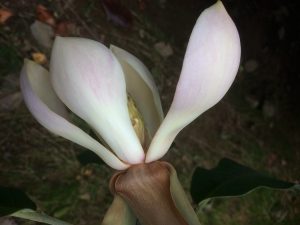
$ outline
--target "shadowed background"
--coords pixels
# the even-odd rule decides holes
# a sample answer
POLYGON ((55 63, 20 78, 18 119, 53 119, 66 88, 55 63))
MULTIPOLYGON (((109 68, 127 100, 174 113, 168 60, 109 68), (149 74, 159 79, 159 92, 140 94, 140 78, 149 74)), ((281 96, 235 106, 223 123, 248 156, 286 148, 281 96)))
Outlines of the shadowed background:
MULTIPOLYGON (((31 58, 47 67, 53 36, 57 34, 63 36, 80 36, 100 41, 107 45, 111 43, 127 50, 142 60, 151 71, 159 88, 165 114, 171 103, 181 67, 187 42, 195 21, 203 10, 215 1, 190 0, 186 1, 174 0, 133 0, 129 1, 95 0, 42 1, 34 0, 0 0, 0 185, 18 187, 27 191, 33 199, 37 201, 42 209, 49 214, 77 224, 100 224, 103 216, 112 199, 108 189, 108 182, 113 171, 105 165, 91 165, 81 166, 75 157, 83 148, 63 139, 52 135, 34 120, 24 105, 20 94, 18 80, 23 58, 31 58)), ((214 167, 222 157, 228 157, 253 168, 287 181, 299 182, 300 169, 299 132, 299 82, 300 76, 298 66, 300 47, 299 2, 290 0, 250 0, 246 1, 224 0, 224 5, 235 22, 240 33, 242 48, 242 58, 239 72, 233 85, 224 99, 181 132, 164 159, 172 163, 177 170, 179 177, 188 192, 192 170, 198 165, 208 168, 214 167)), ((197 210, 202 224, 220 225, 225 224, 274 224, 295 225, 300 223, 300 200, 294 193, 260 190, 242 198, 216 200, 197 210)), ((9 224, 35 224, 32 222, 12 219, 9 224)), ((88 126, 83 128, 90 133, 88 126)))

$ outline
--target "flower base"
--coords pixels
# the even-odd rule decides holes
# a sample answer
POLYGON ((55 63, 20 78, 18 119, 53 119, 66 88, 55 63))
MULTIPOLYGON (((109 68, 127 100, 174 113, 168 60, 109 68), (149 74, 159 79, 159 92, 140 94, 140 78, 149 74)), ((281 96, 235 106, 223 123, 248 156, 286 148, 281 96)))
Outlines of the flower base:
POLYGON ((116 173, 111 180, 110 187, 112 192, 122 197, 127 203, 133 211, 142 225, 186 225, 188 224, 175 206, 170 190, 170 180, 171 172, 170 165, 165 162, 156 161, 152 163, 135 165, 129 168, 128 170, 116 173))

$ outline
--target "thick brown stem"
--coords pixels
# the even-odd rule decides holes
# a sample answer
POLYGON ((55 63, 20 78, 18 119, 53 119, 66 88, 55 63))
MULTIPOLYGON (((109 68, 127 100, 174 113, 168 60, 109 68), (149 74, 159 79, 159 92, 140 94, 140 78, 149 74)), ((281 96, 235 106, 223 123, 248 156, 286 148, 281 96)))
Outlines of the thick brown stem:
POLYGON ((127 170, 119 173, 114 176, 111 181, 111 188, 113 192, 124 198, 136 215, 142 225, 187 225, 184 219, 178 211, 171 196, 170 189, 170 171, 166 163, 157 161, 149 164, 143 164, 132 166, 127 170))

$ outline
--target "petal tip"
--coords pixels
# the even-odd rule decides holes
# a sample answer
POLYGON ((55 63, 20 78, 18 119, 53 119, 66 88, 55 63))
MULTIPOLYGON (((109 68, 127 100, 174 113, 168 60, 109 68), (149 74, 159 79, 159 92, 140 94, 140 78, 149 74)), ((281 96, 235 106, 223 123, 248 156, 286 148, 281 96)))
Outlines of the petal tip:
POLYGON ((66 38, 59 36, 55 36, 54 43, 56 42, 60 42, 64 40, 66 38))
POLYGON ((109 49, 113 51, 114 50, 116 49, 117 50, 120 48, 115 45, 111 44, 109 45, 109 49))
POLYGON ((214 15, 220 18, 222 18, 222 19, 224 22, 230 20, 230 21, 232 20, 223 3, 220 0, 218 1, 213 5, 205 10, 203 13, 204 15, 206 11, 206 13, 214 15))
POLYGON ((215 10, 226 11, 227 12, 225 8, 223 3, 221 2, 223 1, 218 0, 217 2, 205 10, 215 10))
POLYGON ((41 66, 32 60, 28 59, 29 58, 24 58, 23 63, 23 69, 24 67, 27 71, 28 67, 32 66, 36 66, 41 67, 41 66))

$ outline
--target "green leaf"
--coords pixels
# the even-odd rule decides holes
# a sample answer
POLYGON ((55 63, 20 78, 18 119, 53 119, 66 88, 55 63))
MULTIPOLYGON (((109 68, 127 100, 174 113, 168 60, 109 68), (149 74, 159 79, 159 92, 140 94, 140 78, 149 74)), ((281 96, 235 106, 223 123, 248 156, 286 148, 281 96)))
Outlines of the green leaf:
POLYGON ((2 187, 0 185, 0 217, 8 215, 16 212, 23 209, 31 209, 35 210, 36 209, 36 205, 35 204, 25 193, 18 189, 14 188, 2 187))
POLYGON ((104 162, 100 159, 98 155, 97 155, 93 152, 89 150, 87 150, 77 155, 77 157, 78 161, 83 165, 92 164, 92 163, 100 165, 104 164, 104 162))
POLYGON ((25 210, 21 210, 11 215, 15 217, 16 217, 30 220, 46 224, 55 225, 71 225, 71 224, 53 217, 47 215, 43 213, 38 212, 28 209, 23 209, 25 210))
POLYGON ((276 189, 287 189, 296 187, 300 186, 293 183, 282 181, 276 179, 260 173, 252 169, 237 163, 229 159, 226 158, 221 160, 217 166, 213 169, 209 170, 203 168, 197 167, 193 175, 192 180, 190 192, 194 202, 198 203, 206 199, 220 197, 227 197, 238 196, 246 194, 252 190, 261 187, 276 189))

